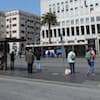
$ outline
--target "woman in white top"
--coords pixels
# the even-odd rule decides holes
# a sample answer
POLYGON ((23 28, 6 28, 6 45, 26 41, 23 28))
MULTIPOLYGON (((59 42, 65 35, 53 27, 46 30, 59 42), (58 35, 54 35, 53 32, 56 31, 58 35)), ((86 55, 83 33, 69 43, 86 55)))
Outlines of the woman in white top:
POLYGON ((75 60, 76 56, 74 51, 71 50, 73 49, 71 49, 68 54, 67 61, 68 61, 71 72, 71 74, 75 73, 75 60))

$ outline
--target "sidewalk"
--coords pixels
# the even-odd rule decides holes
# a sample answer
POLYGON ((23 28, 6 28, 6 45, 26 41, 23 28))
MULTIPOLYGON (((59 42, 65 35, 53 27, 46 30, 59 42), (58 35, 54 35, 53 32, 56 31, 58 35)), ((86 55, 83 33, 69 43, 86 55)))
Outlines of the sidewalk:
POLYGON ((42 61, 42 71, 40 72, 36 72, 35 68, 33 66, 33 72, 32 74, 28 74, 27 72, 27 68, 24 58, 21 58, 21 59, 17 57, 15 64, 15 69, 14 71, 10 71, 9 66, 10 63, 8 58, 8 70, 6 71, 0 71, 0 75, 14 76, 19 77, 35 79, 45 80, 49 81, 62 82, 76 84, 91 85, 96 86, 100 84, 100 58, 98 58, 96 59, 95 70, 96 72, 94 76, 87 76, 87 63, 84 58, 77 58, 76 61, 76 73, 72 75, 66 76, 64 75, 64 71, 66 67, 67 66, 69 65, 65 64, 64 64, 66 60, 66 58, 64 62, 62 58, 44 58, 40 61, 42 61))

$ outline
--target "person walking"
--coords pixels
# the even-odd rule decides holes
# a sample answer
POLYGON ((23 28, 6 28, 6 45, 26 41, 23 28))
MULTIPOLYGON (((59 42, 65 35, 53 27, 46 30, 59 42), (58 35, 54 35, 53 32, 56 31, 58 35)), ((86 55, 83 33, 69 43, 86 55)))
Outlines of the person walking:
POLYGON ((26 56, 25 57, 27 64, 27 69, 28 73, 32 73, 34 60, 34 53, 33 55, 31 48, 30 50, 26 52, 26 56))
POLYGON ((71 49, 70 49, 68 53, 67 59, 71 72, 71 74, 75 73, 75 60, 76 56, 74 51, 71 49))
POLYGON ((14 51, 12 51, 10 55, 10 60, 11 62, 10 67, 11 65, 11 70, 14 70, 14 68, 15 56, 14 51))
POLYGON ((41 54, 40 50, 37 49, 35 53, 36 61, 36 69, 37 71, 41 71, 41 54))
POLYGON ((91 47, 89 51, 90 56, 88 62, 89 65, 88 74, 90 74, 94 75, 94 66, 95 56, 95 52, 93 48, 91 47))

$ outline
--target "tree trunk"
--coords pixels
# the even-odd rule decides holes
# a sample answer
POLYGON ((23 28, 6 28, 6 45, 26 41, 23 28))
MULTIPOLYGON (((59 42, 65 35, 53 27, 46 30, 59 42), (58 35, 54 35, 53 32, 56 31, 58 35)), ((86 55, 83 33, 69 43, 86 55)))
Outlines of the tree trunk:
POLYGON ((51 43, 51 34, 50 29, 51 31, 51 26, 49 22, 48 27, 48 33, 49 43, 51 43))

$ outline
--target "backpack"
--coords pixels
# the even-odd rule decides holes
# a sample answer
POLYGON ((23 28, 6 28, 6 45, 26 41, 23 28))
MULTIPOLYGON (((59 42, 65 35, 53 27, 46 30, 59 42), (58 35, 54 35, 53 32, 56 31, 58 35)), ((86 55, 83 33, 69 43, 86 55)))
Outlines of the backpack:
POLYGON ((72 61, 73 60, 75 60, 75 55, 73 53, 71 56, 72 61))
POLYGON ((86 60, 89 60, 90 58, 90 52, 86 52, 85 56, 86 60))

